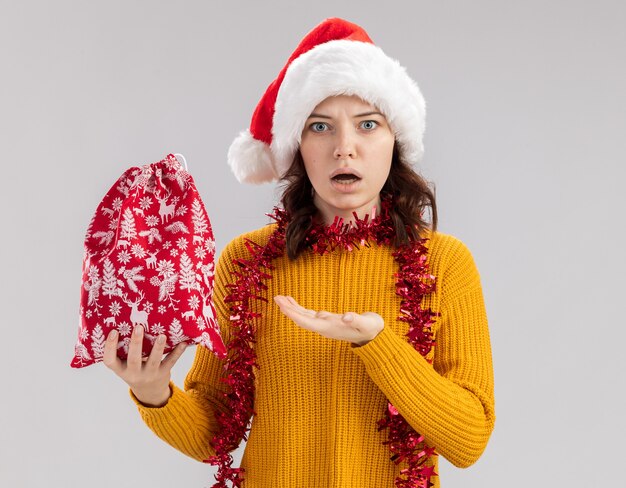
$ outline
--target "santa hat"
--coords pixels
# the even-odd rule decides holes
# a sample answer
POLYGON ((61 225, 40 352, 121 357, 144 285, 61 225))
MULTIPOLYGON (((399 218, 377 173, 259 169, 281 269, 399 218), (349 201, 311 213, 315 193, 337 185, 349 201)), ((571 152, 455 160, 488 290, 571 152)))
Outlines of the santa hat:
POLYGON ((378 108, 385 116, 395 135, 401 159, 408 163, 417 163, 423 155, 423 135, 425 127, 425 101, 418 86, 407 74, 405 68, 378 48, 361 27, 341 19, 333 18, 324 21, 305 36, 277 77, 268 87, 257 106, 248 129, 244 130, 232 143, 228 153, 228 162, 239 182, 262 183, 280 179, 290 166, 301 141, 301 134, 306 120, 318 104, 330 96, 355 95, 378 108))

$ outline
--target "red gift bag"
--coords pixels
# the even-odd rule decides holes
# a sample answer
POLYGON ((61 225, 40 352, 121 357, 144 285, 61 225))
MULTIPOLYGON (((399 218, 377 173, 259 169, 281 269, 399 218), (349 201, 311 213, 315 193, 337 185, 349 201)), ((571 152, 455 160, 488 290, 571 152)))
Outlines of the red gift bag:
POLYGON ((128 169, 111 188, 97 208, 86 234, 83 259, 78 338, 71 366, 79 369, 102 360, 105 338, 112 329, 119 331, 118 357, 126 359, 133 327, 139 325, 144 328, 143 356, 148 356, 158 335, 166 335, 166 354, 181 342, 204 345, 223 359, 226 355, 226 349, 220 336, 212 299, 215 257, 215 243, 208 215, 192 178, 174 155, 170 154, 158 162, 128 169))

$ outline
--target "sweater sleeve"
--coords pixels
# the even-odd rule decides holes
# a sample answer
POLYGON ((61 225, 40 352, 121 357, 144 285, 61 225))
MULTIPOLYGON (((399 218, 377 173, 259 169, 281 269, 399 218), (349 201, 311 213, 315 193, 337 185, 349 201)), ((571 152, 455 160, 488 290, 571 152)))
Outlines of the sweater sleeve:
MULTIPOLYGON (((186 377, 183 391, 171 382, 170 387, 172 395, 164 407, 154 408, 143 406, 130 391, 131 397, 136 404, 144 422, 158 437, 185 454, 199 461, 207 460, 214 452, 210 445, 211 440, 217 431, 219 426, 215 418, 215 411, 225 411, 224 396, 226 386, 220 380, 223 376, 224 363, 205 347, 197 346, 194 362, 186 377)), ((230 272, 235 254, 235 247, 232 242, 222 253, 216 268, 214 299, 220 331, 226 345, 230 339, 229 310, 223 299, 229 293, 226 285, 231 278, 230 272)))
POLYGON ((456 249, 450 252, 450 261, 442 271, 442 291, 441 314, 437 330, 434 359, 432 367, 405 339, 386 326, 378 336, 367 344, 353 349, 363 362, 370 377, 414 429, 425 437, 428 444, 436 448, 437 452, 458 467, 468 467, 480 457, 486 446, 495 422, 492 360, 486 312, 478 272, 469 250, 459 241, 455 240, 456 249))

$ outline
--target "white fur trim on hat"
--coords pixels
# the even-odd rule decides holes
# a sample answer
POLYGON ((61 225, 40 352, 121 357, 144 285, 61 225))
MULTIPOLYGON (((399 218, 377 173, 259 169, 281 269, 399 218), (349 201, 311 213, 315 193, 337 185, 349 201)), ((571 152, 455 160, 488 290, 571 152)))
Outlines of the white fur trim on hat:
POLYGON ((254 138, 248 128, 240 133, 230 146, 228 153, 228 163, 239 182, 257 184, 270 182, 279 178, 269 146, 263 142, 254 138))
POLYGON ((305 122, 318 104, 330 96, 343 95, 356 95, 375 106, 384 114, 395 135, 402 160, 410 164, 419 162, 423 154, 423 136, 425 128, 425 102, 419 88, 397 61, 389 57, 378 47, 369 43, 346 40, 337 40, 321 44, 301 55, 290 64, 278 93, 273 121, 271 150, 274 157, 276 172, 280 178, 288 169, 299 146, 305 122))

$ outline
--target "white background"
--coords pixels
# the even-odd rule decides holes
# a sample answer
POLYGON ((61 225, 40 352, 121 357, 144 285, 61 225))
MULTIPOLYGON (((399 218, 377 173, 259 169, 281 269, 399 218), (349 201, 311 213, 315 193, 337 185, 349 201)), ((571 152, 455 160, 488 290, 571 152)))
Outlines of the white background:
MULTIPOLYGON (((0 13, 0 135, 3 175, 0 184, 2 234, 1 271, 2 390, 0 405, 0 485, 4 487, 209 486, 213 468, 185 457, 156 438, 142 423, 123 382, 101 365, 75 371, 69 367, 75 341, 84 232, 100 199, 127 167, 157 161, 172 151, 184 153, 209 212, 220 251, 233 236, 263 225, 277 195, 275 186, 250 187, 238 184, 226 165, 226 151, 233 138, 246 127, 258 99, 303 36, 324 17, 339 16, 363 25, 377 44, 403 64, 420 85, 428 104, 425 160, 419 170, 437 186, 441 231, 458 236, 472 250, 482 276, 493 347, 496 387, 496 428, 482 459, 465 471, 441 462, 442 487, 621 486, 626 422, 623 295, 626 290, 625 236, 626 70, 625 6, 620 1, 527 1, 285 2, 47 1, 2 2, 0 13)), ((174 370, 174 380, 180 385, 194 355, 189 350, 174 370)))

